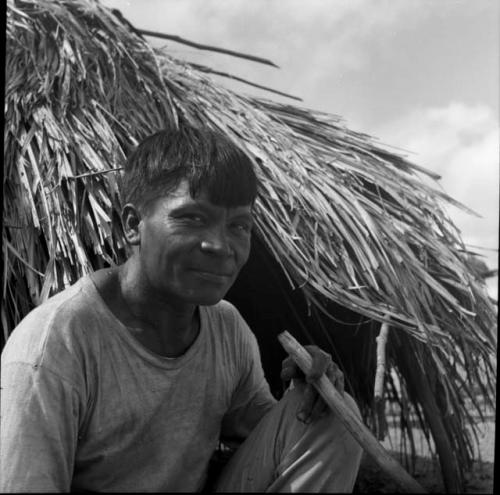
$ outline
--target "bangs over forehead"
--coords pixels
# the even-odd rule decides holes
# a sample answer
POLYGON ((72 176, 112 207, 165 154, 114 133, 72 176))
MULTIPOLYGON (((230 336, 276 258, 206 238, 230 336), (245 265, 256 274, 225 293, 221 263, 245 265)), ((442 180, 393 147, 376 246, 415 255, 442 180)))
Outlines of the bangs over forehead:
POLYGON ((139 207, 145 207, 159 197, 164 196, 176 188, 182 179, 187 179, 191 196, 195 199, 203 190, 207 193, 209 201, 219 206, 232 207, 252 204, 257 196, 258 181, 250 158, 228 138, 217 132, 211 130, 184 126, 179 130, 169 130, 161 131, 145 139, 130 156, 125 166, 122 181, 122 192, 125 203, 132 203, 139 207))

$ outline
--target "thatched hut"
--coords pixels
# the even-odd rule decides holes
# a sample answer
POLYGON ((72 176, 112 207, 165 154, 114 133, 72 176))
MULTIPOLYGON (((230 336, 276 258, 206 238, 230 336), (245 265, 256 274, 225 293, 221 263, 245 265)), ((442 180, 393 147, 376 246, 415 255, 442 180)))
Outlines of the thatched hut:
POLYGON ((274 336, 288 328, 302 343, 314 342, 330 351, 346 373, 347 389, 359 401, 366 423, 376 430, 382 427, 374 402, 373 391, 376 368, 376 338, 383 323, 389 324, 384 395, 388 402, 400 407, 400 425, 412 453, 414 425, 420 426, 439 455, 445 484, 449 492, 460 488, 462 476, 474 458, 475 415, 483 415, 482 403, 495 407, 496 315, 492 304, 470 266, 459 233, 442 208, 454 200, 423 182, 421 174, 434 175, 383 148, 368 136, 348 130, 337 116, 234 93, 214 81, 207 67, 189 64, 153 47, 123 19, 93 0, 9 0, 7 6, 4 171, 4 220, 2 233, 3 301, 1 314, 4 338, 30 309, 92 269, 121 262, 127 254, 119 220, 120 200, 117 185, 120 167, 131 148, 143 137, 159 129, 185 121, 211 126, 224 132, 253 159, 263 187, 256 206, 257 219, 251 259, 228 296, 237 305, 259 339, 266 371, 275 392, 279 396, 278 363, 281 350, 274 336))

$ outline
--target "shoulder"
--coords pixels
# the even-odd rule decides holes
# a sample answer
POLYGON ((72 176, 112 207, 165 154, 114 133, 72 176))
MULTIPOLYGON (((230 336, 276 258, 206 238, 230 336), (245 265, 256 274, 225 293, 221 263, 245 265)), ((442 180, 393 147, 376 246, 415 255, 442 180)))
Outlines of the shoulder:
POLYGON ((236 307, 230 302, 222 299, 220 302, 212 306, 206 306, 205 309, 210 323, 215 324, 220 328, 221 326, 226 331, 242 333, 246 334, 251 332, 246 322, 236 307))
POLYGON ((88 280, 84 277, 71 286, 53 296, 30 312, 13 331, 6 344, 2 356, 2 363, 17 362, 41 365, 51 362, 57 362, 57 358, 63 359, 64 355, 76 352, 85 340, 85 329, 93 327, 88 324, 93 317, 95 305, 92 304, 92 299, 87 288, 88 280))
POLYGON ((239 355, 254 355, 257 351, 258 346, 256 338, 252 331, 237 308, 227 300, 222 300, 215 305, 204 307, 206 312, 211 334, 224 345, 231 349, 239 355))
POLYGON ((221 300, 220 302, 212 306, 207 306, 205 307, 209 313, 220 318, 232 319, 236 320, 239 319, 243 319, 237 308, 233 304, 226 300, 221 300))

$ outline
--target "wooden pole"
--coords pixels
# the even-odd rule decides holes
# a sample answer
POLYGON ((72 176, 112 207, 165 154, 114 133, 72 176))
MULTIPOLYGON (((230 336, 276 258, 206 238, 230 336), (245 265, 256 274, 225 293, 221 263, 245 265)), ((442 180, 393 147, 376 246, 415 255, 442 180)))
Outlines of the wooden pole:
MULTIPOLYGON (((313 384, 323 399, 361 446, 377 463, 381 468, 397 482, 403 490, 409 493, 426 493, 423 487, 405 471, 403 467, 387 452, 353 411, 346 404, 342 396, 324 374, 313 384)), ((278 335, 278 339, 286 351, 304 373, 308 373, 312 364, 312 358, 305 348, 301 346, 289 332, 286 331, 278 335)))
POLYGON ((384 396, 384 381, 386 366, 386 357, 385 352, 389 329, 388 323, 384 322, 381 326, 380 332, 376 339, 377 344, 376 353, 376 371, 374 387, 374 396, 375 400, 382 400, 384 396))
POLYGON ((376 348, 376 370, 374 386, 374 404, 376 416, 376 431, 378 440, 383 440, 388 432, 387 422, 385 416, 384 386, 386 366, 386 353, 385 353, 389 329, 389 324, 385 321, 381 326, 379 334, 376 338, 377 347, 376 348))
MULTIPOLYGON (((456 455, 453 450, 452 445, 448 436, 444 422, 434 394, 431 387, 428 374, 417 359, 414 364, 409 364, 405 359, 399 359, 400 365, 399 365, 404 377, 411 388, 412 393, 421 404, 425 417, 432 433, 439 459, 445 491, 448 493, 462 493, 464 489, 462 476, 456 455)), ((410 341, 405 339, 399 349, 403 356, 411 355, 410 341)))

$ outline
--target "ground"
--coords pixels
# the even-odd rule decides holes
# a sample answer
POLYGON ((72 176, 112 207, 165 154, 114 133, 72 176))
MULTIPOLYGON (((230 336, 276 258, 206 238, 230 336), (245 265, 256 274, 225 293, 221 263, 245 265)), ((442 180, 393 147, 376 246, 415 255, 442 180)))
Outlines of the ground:
MULTIPOLYGON (((475 494, 484 493, 493 493, 494 457, 495 429, 494 416, 490 416, 486 422, 480 424, 481 432, 479 436, 480 443, 479 450, 480 460, 476 461, 471 472, 466 475, 465 493, 475 494)), ((392 449, 389 439, 383 442, 384 446, 429 493, 445 493, 444 489, 438 459, 427 450, 422 443, 421 455, 417 456, 414 468, 406 466, 396 450, 392 449)), ((397 493, 401 491, 393 480, 382 471, 376 462, 365 453, 355 487, 355 492, 366 493, 378 492, 383 493, 397 493)), ((393 430, 392 437, 397 434, 393 430)))
MULTIPOLYGON (((376 463, 367 456, 364 456, 354 491, 360 493, 399 493, 402 491, 395 482, 389 477, 383 473, 376 463)), ((422 486, 426 490, 430 493, 445 493, 438 461, 431 458, 418 456, 416 462, 416 469, 413 476, 422 486)), ((493 493, 493 481, 494 467, 493 462, 488 462, 484 461, 475 463, 474 468, 467 478, 465 490, 466 494, 484 494, 493 493)), ((394 454, 397 459, 397 453, 394 454)))

